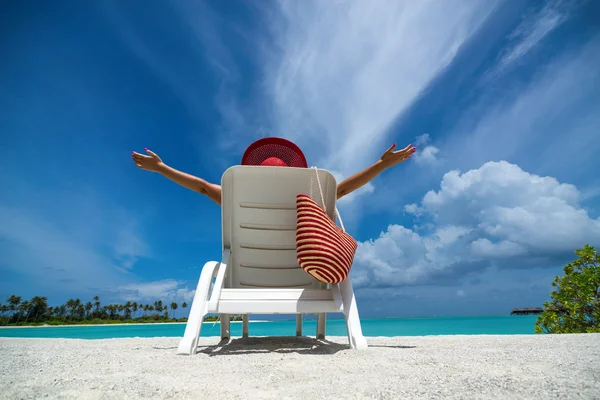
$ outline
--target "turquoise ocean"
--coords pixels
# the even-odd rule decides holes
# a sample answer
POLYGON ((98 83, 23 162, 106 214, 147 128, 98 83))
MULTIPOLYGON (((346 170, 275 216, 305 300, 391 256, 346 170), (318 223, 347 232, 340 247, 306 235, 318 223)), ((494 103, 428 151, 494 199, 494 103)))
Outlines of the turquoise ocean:
MULTIPOLYGON (((497 335, 534 334, 534 326, 537 316, 479 316, 473 317, 398 318, 370 319, 361 319, 363 334, 368 337, 381 336, 389 337, 396 336, 459 335, 469 335, 492 334, 497 335)), ((143 324, 84 326, 32 327, 0 329, 0 337, 43 338, 63 338, 96 339, 146 337, 182 337, 186 323, 174 323, 172 324, 143 324)), ((250 321, 248 333, 252 336, 295 336, 296 320, 281 320, 264 322, 250 321)), ((346 322, 341 319, 327 319, 326 336, 347 336, 346 322)), ((208 337, 221 335, 219 322, 204 322, 200 336, 208 337)), ((316 334, 316 320, 304 320, 303 325, 303 335, 312 336, 316 334)), ((231 322, 231 337, 241 336, 242 322, 231 322)))

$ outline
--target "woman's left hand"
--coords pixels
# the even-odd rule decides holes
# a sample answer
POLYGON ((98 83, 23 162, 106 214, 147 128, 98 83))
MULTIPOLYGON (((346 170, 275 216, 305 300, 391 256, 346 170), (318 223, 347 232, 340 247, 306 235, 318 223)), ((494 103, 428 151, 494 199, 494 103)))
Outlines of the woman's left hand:
POLYGON ((381 158, 381 160, 384 164, 386 168, 394 166, 408 159, 413 155, 417 148, 412 146, 412 144, 410 144, 406 147, 398 151, 394 151, 396 144, 394 143, 390 148, 385 151, 381 158))

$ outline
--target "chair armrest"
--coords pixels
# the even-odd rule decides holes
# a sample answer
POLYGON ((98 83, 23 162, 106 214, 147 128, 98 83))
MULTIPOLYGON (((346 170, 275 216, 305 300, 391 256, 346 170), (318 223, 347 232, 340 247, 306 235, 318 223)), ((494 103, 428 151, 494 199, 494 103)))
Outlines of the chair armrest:
POLYGON ((222 260, 218 267, 218 271, 213 289, 209 299, 208 306, 209 312, 214 312, 217 308, 218 302, 220 298, 223 286, 225 274, 230 261, 231 255, 230 249, 224 249, 222 256, 222 260))

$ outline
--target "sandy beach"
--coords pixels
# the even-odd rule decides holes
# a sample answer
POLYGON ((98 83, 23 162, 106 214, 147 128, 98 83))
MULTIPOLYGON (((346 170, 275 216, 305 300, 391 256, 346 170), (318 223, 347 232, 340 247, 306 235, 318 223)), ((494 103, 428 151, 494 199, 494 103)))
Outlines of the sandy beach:
POLYGON ((176 356, 177 338, 150 338, 91 340, 67 339, 0 339, 0 399, 58 398, 63 399, 136 399, 140 398, 183 399, 300 399, 306 396, 312 399, 400 399, 412 398, 435 399, 537 399, 541 398, 600 399, 600 333, 579 335, 451 336, 367 338, 371 347, 365 351, 348 350, 346 337, 329 337, 325 342, 309 338, 278 337, 234 338, 227 344, 219 343, 219 338, 201 338, 198 355, 192 356, 176 356))

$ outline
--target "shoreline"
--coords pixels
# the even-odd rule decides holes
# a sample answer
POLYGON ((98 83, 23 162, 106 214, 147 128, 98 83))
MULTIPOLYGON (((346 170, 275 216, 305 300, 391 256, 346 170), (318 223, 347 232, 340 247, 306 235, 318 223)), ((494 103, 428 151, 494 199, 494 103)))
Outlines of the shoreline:
MULTIPOLYGON (((500 314, 496 315, 485 315, 463 316, 426 316, 394 317, 379 317, 361 318, 361 321, 370 320, 381 320, 400 319, 404 320, 427 319, 432 319, 463 318, 467 319, 472 318, 483 318, 508 317, 512 318, 527 317, 538 317, 534 315, 519 315, 500 314)), ((188 322, 163 322, 149 323, 145 322, 143 323, 126 323, 104 324, 75 324, 53 325, 42 325, 34 326, 30 325, 24 326, 0 326, 0 329, 11 328, 25 328, 58 327, 85 326, 115 326, 138 325, 152 325, 175 324, 185 324, 188 322)), ((280 319, 276 320, 250 320, 249 323, 259 322, 263 323, 268 322, 295 321, 295 319, 280 319)), ((328 316, 327 321, 336 320, 341 320, 345 318, 341 317, 337 318, 329 317, 328 316)), ((303 321, 313 321, 317 319, 311 318, 310 319, 306 319, 303 321)), ((243 321, 230 321, 230 323, 240 323, 243 321)), ((202 323, 214 323, 215 321, 205 321, 202 323)), ((215 322, 220 324, 220 320, 215 322)))
MULTIPOLYGON (((125 326, 148 325, 184 325, 188 322, 157 322, 155 323, 126 323, 104 324, 75 324, 53 325, 48 324, 35 326, 30 325, 24 326, 0 326, 0 329, 7 329, 30 328, 54 328, 77 327, 114 326, 125 326)), ((250 320, 249 323, 257 323, 272 322, 266 320, 250 320)), ((220 323, 220 321, 204 321, 203 324, 220 323)), ((230 321, 231 324, 237 323, 241 323, 244 321, 230 321)))

